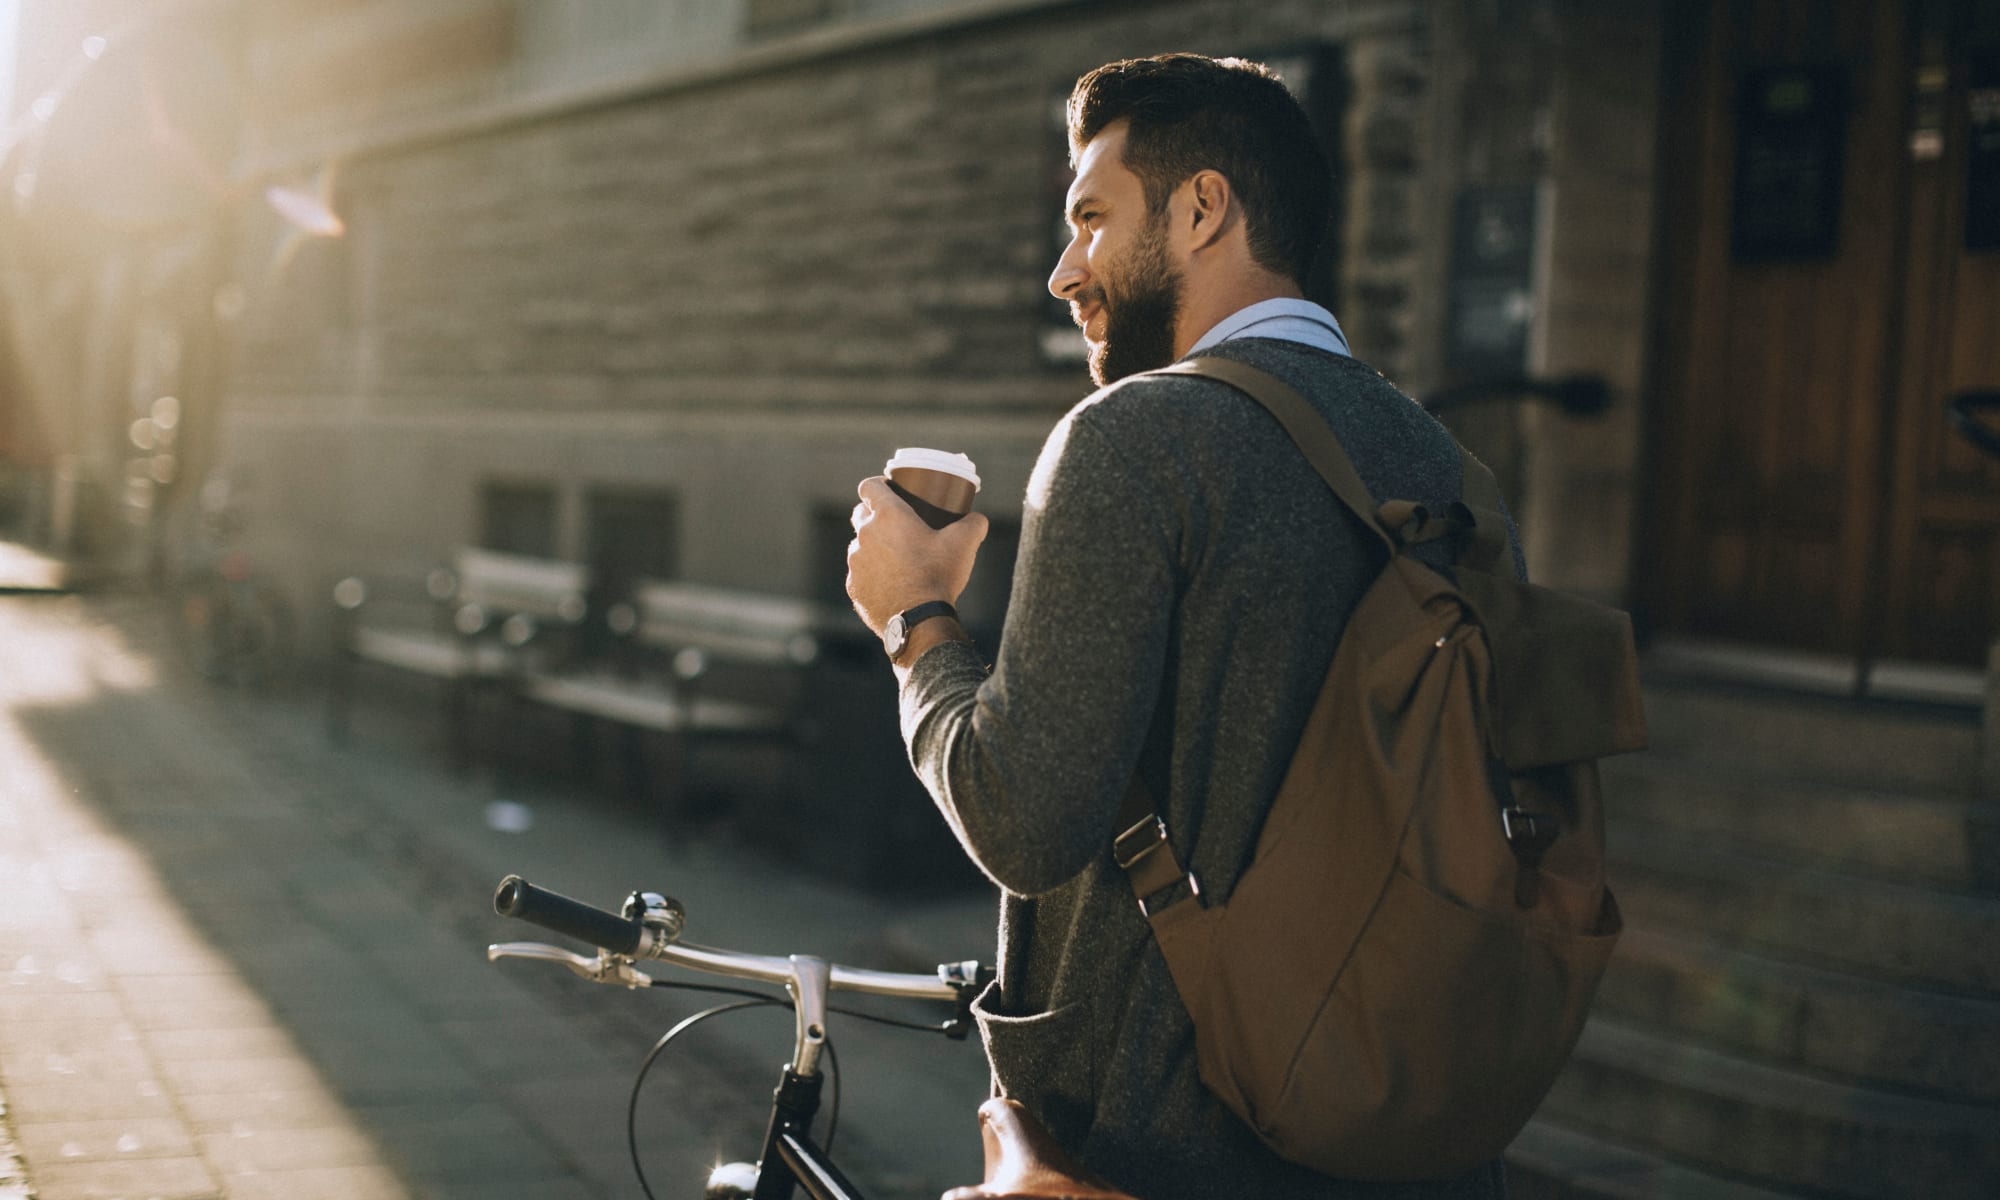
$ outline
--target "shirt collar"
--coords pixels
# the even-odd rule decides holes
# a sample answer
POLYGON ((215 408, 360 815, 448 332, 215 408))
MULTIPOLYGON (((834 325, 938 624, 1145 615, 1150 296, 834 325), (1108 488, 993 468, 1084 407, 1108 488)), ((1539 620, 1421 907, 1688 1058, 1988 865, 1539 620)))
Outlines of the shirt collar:
POLYGON ((1192 346, 1189 353, 1200 351, 1223 341, 1246 336, 1269 337, 1298 342, 1335 353, 1351 356, 1351 350, 1337 319, 1323 306, 1298 298, 1274 298, 1255 303, 1238 310, 1215 325, 1192 346))

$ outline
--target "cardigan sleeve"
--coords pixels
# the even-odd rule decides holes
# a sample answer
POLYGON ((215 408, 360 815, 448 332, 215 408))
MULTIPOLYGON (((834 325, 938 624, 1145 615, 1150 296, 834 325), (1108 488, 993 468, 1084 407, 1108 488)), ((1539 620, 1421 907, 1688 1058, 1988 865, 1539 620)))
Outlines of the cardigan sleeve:
POLYGON ((959 642, 935 646, 912 669, 900 696, 901 725, 914 767, 973 861, 1001 887, 1016 895, 1035 895, 1065 884, 1108 847, 1121 799, 1136 768, 1161 684, 1177 587, 1179 524, 1173 497, 1138 477, 1087 403, 1061 421, 1044 447, 1029 484, 1010 606, 994 667, 989 676, 974 649, 959 642))

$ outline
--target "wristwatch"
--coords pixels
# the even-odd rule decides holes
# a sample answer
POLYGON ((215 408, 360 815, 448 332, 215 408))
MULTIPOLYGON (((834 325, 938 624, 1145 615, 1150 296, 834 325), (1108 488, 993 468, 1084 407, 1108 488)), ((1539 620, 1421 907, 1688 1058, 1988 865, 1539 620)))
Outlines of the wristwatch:
POLYGON ((884 628, 882 639, 887 654, 893 660, 899 656, 907 644, 911 630, 924 621, 941 616, 958 618, 954 605, 944 601, 932 601, 917 605, 890 618, 884 628))

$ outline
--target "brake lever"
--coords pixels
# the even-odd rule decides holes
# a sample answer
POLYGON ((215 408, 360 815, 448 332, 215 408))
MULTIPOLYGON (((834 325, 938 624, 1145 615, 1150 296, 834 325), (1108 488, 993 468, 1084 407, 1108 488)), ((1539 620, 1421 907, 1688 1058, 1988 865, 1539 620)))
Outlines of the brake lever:
POLYGON ((508 957, 542 960, 559 963, 581 977, 593 982, 621 985, 630 988, 655 986, 655 979, 633 967, 630 957, 602 951, 593 959, 553 945, 530 942, 488 944, 486 953, 489 962, 508 957))

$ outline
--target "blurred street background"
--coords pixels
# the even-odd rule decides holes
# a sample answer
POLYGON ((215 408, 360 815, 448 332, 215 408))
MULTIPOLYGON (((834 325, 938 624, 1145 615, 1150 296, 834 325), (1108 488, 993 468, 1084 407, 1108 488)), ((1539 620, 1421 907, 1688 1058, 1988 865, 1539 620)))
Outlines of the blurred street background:
MULTIPOLYGON (((0 1198, 637 1194, 620 1142, 635 1059, 693 1001, 594 988, 543 963, 485 964, 492 884, 509 871, 604 905, 641 886, 680 895, 697 941, 911 968, 992 953, 992 890, 966 865, 902 758, 890 671, 842 597, 853 487, 903 445, 970 454, 993 529, 960 608, 989 650, 1003 626, 1032 462, 1050 428, 1089 388, 1080 333, 1046 292, 1069 176, 1060 105, 1077 75, 1110 59, 1182 49, 1263 59, 1302 100, 1336 169, 1337 209, 1307 291, 1337 313, 1358 355, 1429 406, 1501 479, 1535 579, 1631 611, 1644 653, 1652 750, 1607 767, 1613 882, 1629 925, 1574 1064, 1510 1154, 1523 1196, 1991 1197, 2000 1183, 2000 5, 1973 0, 0 0, 0 1139, 0 1198)), ((887 1195, 927 1195, 977 1174, 978 1048, 863 1027, 844 1035, 841 1159, 887 1195)), ((640 1098, 650 1174, 684 1183, 715 1157, 748 1154, 787 1033, 768 1012, 700 1029, 640 1098)))
MULTIPOLYGON (((667 891, 687 905, 689 940, 756 953, 811 953, 862 965, 930 972, 939 962, 991 957, 993 897, 976 888, 888 899, 816 880, 809 865, 754 850, 720 828, 662 840, 656 815, 538 771, 530 747, 459 778, 439 769, 433 707, 380 706, 355 724, 365 749, 330 745, 317 696, 218 688, 189 669, 161 638, 163 609, 139 596, 0 598, 0 1089, 34 1195, 60 1197, 636 1197, 626 1144, 626 1106, 642 1055, 671 1024, 715 999, 593 985, 550 963, 485 960, 489 941, 564 940, 492 914, 492 890, 508 872, 613 910, 630 889, 667 891)), ((834 1018, 844 1082, 836 1152, 857 1181, 886 1195, 933 1195, 980 1173, 975 1108, 987 1093, 979 1045, 834 1018)), ((755 1157, 777 1075, 791 1048, 791 1014, 774 1009, 721 1018, 681 1039, 650 1075, 640 1099, 641 1156, 657 1195, 692 1196, 714 1162, 755 1157)))

